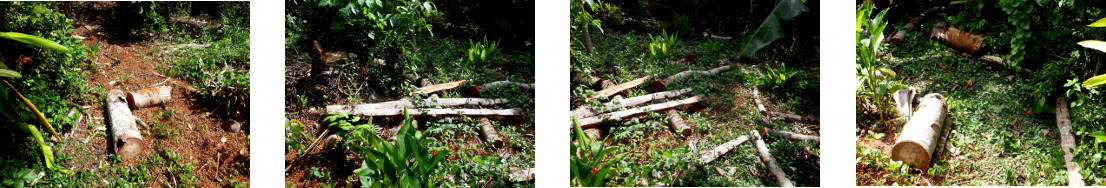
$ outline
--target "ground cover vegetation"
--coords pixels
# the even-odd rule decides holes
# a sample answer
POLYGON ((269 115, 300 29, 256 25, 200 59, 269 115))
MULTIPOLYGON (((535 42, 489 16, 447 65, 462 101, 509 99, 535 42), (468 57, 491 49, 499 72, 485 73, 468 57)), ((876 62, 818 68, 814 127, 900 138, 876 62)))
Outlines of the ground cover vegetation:
POLYGON ((286 2, 286 130, 286 186, 293 187, 533 187, 534 148, 533 89, 534 77, 534 3, 529 0, 461 1, 388 0, 384 1, 293 0, 286 2), (517 109, 517 115, 506 116, 462 115, 422 115, 427 108, 445 108, 433 104, 461 97, 505 99, 505 103, 473 110, 517 109), (405 105, 389 106, 389 111, 402 109, 403 113, 388 117, 356 112, 337 112, 327 107, 337 105, 384 104, 388 101, 410 101, 405 105), (464 81, 452 89, 425 93, 416 92, 429 85, 454 83, 464 81), (501 145, 486 138, 484 127, 497 129, 501 145), (522 84, 485 85, 506 81, 522 84))
POLYGON ((0 41, 0 78, 7 86, 0 91, 0 129, 6 136, 0 142, 0 187, 58 186, 63 187, 121 187, 144 186, 209 187, 218 186, 241 187, 249 185, 248 122, 233 131, 223 129, 225 123, 242 122, 248 118, 249 22, 248 3, 206 2, 202 3, 180 2, 166 3, 144 2, 0 2, 5 14, 0 15, 0 31, 5 39, 0 41), (154 84, 173 87, 172 100, 158 106, 132 110, 135 117, 145 120, 141 129, 146 143, 138 157, 122 160, 111 151, 111 124, 105 108, 104 97, 108 90, 117 89, 131 91, 149 87, 154 84))
POLYGON ((857 1, 857 79, 856 168, 858 185, 1041 185, 1048 186, 1076 184, 1103 185, 1103 161, 1098 142, 1102 142, 1104 115, 1098 87, 1092 77, 1102 74, 1102 54, 1093 43, 1081 43, 1086 40, 1101 40, 1105 31, 1092 24, 1104 17, 1097 1, 980 1, 969 0, 926 2, 857 1), (923 171, 891 159, 891 150, 909 118, 899 117, 892 95, 897 89, 916 88, 919 96, 928 93, 941 93, 947 102, 947 114, 928 169, 923 171), (953 47, 940 40, 931 39, 932 27, 956 28, 965 32, 984 37, 978 52, 953 47), (1062 148, 1064 137, 1072 137, 1074 142, 1071 159, 1065 161, 1065 152, 1062 148), (1064 129, 1063 121, 1058 120, 1061 114, 1070 117, 1070 130, 1064 129), (905 25, 917 25, 915 29, 904 32, 902 37, 895 37, 896 31, 907 30, 905 25), (1067 166, 1069 162, 1078 166, 1070 170, 1067 166), (1069 178, 1076 173, 1081 174, 1082 178, 1069 178), (1070 111, 1057 111, 1069 107, 1070 111), (988 60, 996 56, 998 61, 988 60))
MULTIPOLYGON (((571 164, 571 186, 781 186, 780 182, 759 155, 754 143, 757 139, 750 131, 766 128, 808 135, 818 135, 819 91, 818 54, 818 1, 769 1, 715 2, 693 1, 665 2, 643 1, 588 1, 572 0, 571 5, 571 102, 573 113, 571 164), (678 98, 701 96, 701 102, 674 109, 675 116, 687 122, 689 134, 669 128, 673 115, 667 110, 646 110, 639 114, 615 119, 608 115, 637 108, 632 106, 620 106, 619 99, 647 96, 655 92, 678 91, 682 89, 692 90, 660 102, 678 102, 678 98), (815 117, 814 122, 799 123, 760 113, 754 99, 761 100, 770 112, 815 117), (717 147, 741 137, 748 138, 748 143, 740 144, 706 163, 700 163, 701 158, 717 147), (603 90, 624 83, 634 83, 647 76, 639 85, 606 96, 603 90), (687 71, 707 71, 713 69, 721 70, 710 76, 695 73, 676 79, 665 78, 687 71), (582 111, 605 115, 584 116, 582 111)), ((770 135, 763 138, 776 162, 791 184, 802 186, 819 186, 819 142, 792 140, 770 135)))

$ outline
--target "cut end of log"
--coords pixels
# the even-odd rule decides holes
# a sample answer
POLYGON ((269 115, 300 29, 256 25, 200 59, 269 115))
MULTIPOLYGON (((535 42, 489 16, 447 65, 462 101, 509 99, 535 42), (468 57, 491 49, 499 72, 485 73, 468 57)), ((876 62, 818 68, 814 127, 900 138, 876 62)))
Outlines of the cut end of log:
POLYGON ((496 131, 488 118, 479 118, 479 122, 481 130, 486 142, 490 143, 497 148, 501 148, 504 144, 502 140, 499 136, 497 131, 496 131))
POLYGON ((172 88, 170 86, 166 86, 162 86, 147 88, 133 92, 130 92, 126 94, 128 105, 131 109, 135 109, 164 104, 168 102, 171 98, 171 92, 172 88))
POLYGON ((123 137, 125 138, 120 138, 116 139, 115 148, 117 156, 123 159, 129 159, 139 155, 141 153, 144 143, 141 138, 127 137, 123 137))
POLYGON ((892 160, 901 161, 913 167, 922 171, 928 170, 931 162, 931 157, 928 150, 921 144, 916 142, 910 141, 902 141, 896 143, 893 147, 891 157, 892 155, 892 160))

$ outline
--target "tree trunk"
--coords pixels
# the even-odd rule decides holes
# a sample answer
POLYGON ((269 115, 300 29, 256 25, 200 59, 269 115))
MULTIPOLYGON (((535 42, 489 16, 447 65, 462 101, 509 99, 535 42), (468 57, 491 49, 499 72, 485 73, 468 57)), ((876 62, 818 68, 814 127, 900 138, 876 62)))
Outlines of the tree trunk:
POLYGON ((409 95, 412 95, 426 93, 432 93, 436 92, 450 89, 458 87, 461 84, 467 82, 467 80, 459 80, 461 81, 456 81, 447 83, 428 86, 420 88, 418 90, 410 92, 409 95))
POLYGON ((164 104, 168 102, 171 98, 171 92, 172 88, 169 86, 161 86, 155 87, 147 88, 133 92, 130 92, 126 94, 128 104, 131 109, 137 109, 152 106, 164 104))
POLYGON ((592 42, 589 30, 587 23, 585 23, 585 24, 582 28, 585 44, 585 52, 586 52, 591 55, 595 55, 596 53, 594 48, 595 48, 592 42))
POLYGON ((110 116, 113 139, 113 145, 116 155, 121 158, 128 159, 139 155, 142 151, 144 143, 140 131, 137 126, 135 118, 128 107, 128 103, 125 95, 122 90, 115 89, 110 91, 107 96, 107 107, 110 116))
MULTIPOLYGON (((413 109, 408 109, 409 114, 414 117, 433 116, 458 116, 462 114, 469 116, 517 116, 522 115, 519 109, 506 109, 502 110, 488 109, 457 109, 415 108, 413 109)), ((359 108, 357 109, 350 109, 332 110, 333 113, 347 113, 351 115, 382 117, 399 117, 403 116, 403 109, 369 109, 359 108)))
MULTIPOLYGON (((820 142, 820 137, 818 136, 806 135, 789 132, 783 131, 774 130, 766 127, 762 127, 761 134, 770 134, 786 138, 788 139, 804 141, 811 141, 820 142)), ((768 136, 766 135, 760 135, 763 136, 768 136)))
POLYGON ((421 106, 407 99, 377 103, 350 105, 327 105, 327 111, 357 111, 377 109, 402 109, 403 107, 412 108, 417 108, 433 106, 449 107, 452 106, 491 106, 510 102, 506 99, 473 98, 440 98, 436 99, 424 99, 420 102, 426 104, 421 106))
POLYGON ((613 95, 617 93, 637 86, 643 83, 647 79, 652 76, 646 76, 635 80, 621 84, 599 91, 599 94, 587 98, 587 100, 595 99, 601 97, 607 97, 613 95))
POLYGON ((675 133, 682 135, 686 137, 691 135, 691 131, 686 122, 680 115, 679 113, 671 109, 667 111, 667 115, 669 122, 670 126, 675 133))
POLYGON ((482 117, 479 121, 481 133, 487 143, 491 143, 494 147, 500 148, 503 146, 503 142, 500 138, 498 132, 494 128, 492 124, 488 118, 482 117))
POLYGON ((581 119, 578 121, 581 127, 581 128, 587 129, 610 121, 607 119, 620 119, 643 114, 647 111, 661 111, 692 104, 702 101, 701 96, 695 96, 690 98, 681 100, 645 106, 643 107, 614 112, 594 117, 581 119))
POLYGON ((893 160, 901 161, 923 171, 928 170, 935 147, 946 115, 947 105, 943 96, 937 93, 934 93, 926 95, 910 120, 905 124, 892 149, 891 156, 893 160))
POLYGON ((765 143, 757 131, 753 130, 750 132, 757 137, 756 143, 756 147, 761 158, 767 165, 771 173, 775 176, 781 187, 795 187, 792 183, 787 177, 783 170, 778 166, 776 161, 771 155, 765 143))
POLYGON ((933 7, 912 18, 905 26, 902 30, 897 31, 895 35, 886 41, 891 43, 898 44, 903 40, 904 40, 906 32, 914 29, 924 18, 924 17, 930 13, 941 9, 943 7, 933 7))
POLYGON ((1073 135, 1071 133, 1071 121, 1069 117, 1069 110, 1066 98, 1060 97, 1057 101, 1056 113, 1057 117, 1056 122, 1059 128, 1061 139, 1061 147, 1064 153, 1065 166, 1068 172, 1069 186, 1085 186, 1082 175, 1079 172, 1080 167, 1077 163, 1071 162, 1074 156, 1070 150, 1074 150, 1075 146, 1073 135))
MULTIPOLYGON (((684 89, 661 92, 618 100, 612 100, 612 102, 607 102, 602 105, 615 109, 632 106, 635 106, 649 102, 667 99, 673 97, 682 95, 693 90, 689 88, 684 89)), ((574 116, 575 116, 579 119, 590 117, 596 115, 597 112, 585 105, 573 111, 574 116)))
POLYGON ((699 161, 699 165, 705 165, 715 160, 715 159, 731 150, 735 147, 747 141, 748 137, 743 135, 738 138, 722 144, 716 147, 712 150, 702 156, 699 161))

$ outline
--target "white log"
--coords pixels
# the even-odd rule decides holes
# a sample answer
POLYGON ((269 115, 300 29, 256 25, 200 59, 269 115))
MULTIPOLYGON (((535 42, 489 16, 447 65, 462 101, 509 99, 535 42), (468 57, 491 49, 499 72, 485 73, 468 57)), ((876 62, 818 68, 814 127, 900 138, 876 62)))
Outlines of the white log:
MULTIPOLYGON (((627 98, 620 100, 615 100, 602 104, 605 106, 615 109, 643 104, 648 102, 662 100, 682 95, 693 90, 689 88, 684 89, 660 92, 635 97, 627 98)), ((577 109, 573 111, 574 116, 575 116, 579 119, 590 117, 595 115, 598 113, 589 107, 585 106, 577 109)))
MULTIPOLYGON (((407 110, 412 117, 435 116, 457 116, 463 114, 469 116, 515 116, 522 115, 519 109, 505 109, 501 110, 491 109, 448 109, 426 108, 415 108, 407 110)), ((332 113, 346 113, 352 115, 382 117, 396 117, 403 116, 403 109, 357 109, 353 110, 341 110, 329 111, 332 113)))
POLYGON ((464 106, 488 106, 502 104, 509 102, 508 100, 504 99, 476 98, 439 98, 435 99, 424 99, 421 101, 427 105, 423 106, 419 106, 412 101, 407 99, 377 103, 350 105, 327 105, 327 111, 357 111, 373 109, 401 109, 404 107, 413 108, 432 107, 430 106, 439 107, 464 106))
POLYGON ((494 147, 500 148, 503 146, 503 142, 500 138, 498 132, 494 128, 492 124, 489 119, 485 117, 480 117, 479 122, 481 133, 487 143, 491 143, 494 147))
POLYGON ((755 129, 750 132, 757 137, 756 143, 756 147, 761 158, 767 165, 771 173, 775 176, 781 187, 794 187, 793 183, 788 179, 782 169, 778 166, 776 161, 771 155, 765 143, 755 129))
POLYGON ((819 118, 815 116, 803 116, 795 114, 776 112, 770 112, 771 116, 781 118, 786 121, 793 122, 805 123, 814 124, 818 124, 819 122, 819 118))
POLYGON ((727 71, 731 69, 731 67, 727 65, 709 70, 703 71, 686 71, 670 76, 665 79, 663 83, 665 84, 669 84, 673 83, 676 79, 678 79, 690 76, 693 74, 696 74, 704 76, 713 76, 719 73, 727 71))
POLYGON ((515 86, 524 89, 529 90, 533 90, 534 88, 534 84, 530 83, 521 83, 509 81, 497 81, 495 82, 487 83, 479 86, 478 88, 479 92, 483 92, 491 88, 498 87, 515 86))
POLYGON ((758 110, 758 112, 765 116, 766 116, 770 115, 765 107, 759 98, 759 91, 755 88, 753 88, 753 98, 758 110))
POLYGON ((722 155, 733 149, 735 147, 747 141, 748 137, 743 135, 738 138, 722 144, 709 151, 705 154, 701 156, 699 161, 699 165, 705 165, 713 161, 722 155))
MULTIPOLYGON (((818 136, 806 135, 800 134, 784 131, 774 130, 766 127, 762 127, 762 134, 770 134, 793 140, 807 141, 811 141, 820 142, 820 137, 818 136)), ((763 135, 761 136, 765 136, 767 135, 763 135)))
POLYGON ((1072 127, 1070 126, 1071 122, 1069 115, 1068 104, 1065 97, 1060 97, 1057 101, 1056 113, 1057 117, 1056 122, 1059 128, 1061 139, 1061 147, 1064 152, 1065 168, 1067 169, 1069 182, 1069 186, 1085 186, 1082 175, 1079 172, 1080 166, 1076 163, 1072 162, 1074 156, 1071 151, 1075 148, 1074 138, 1071 132, 1072 127))
POLYGON ((130 92, 126 94, 126 98, 129 106, 132 109, 137 109, 146 107, 159 105, 167 103, 171 98, 171 92, 172 88, 170 86, 166 86, 162 85, 164 86, 153 87, 142 89, 134 92, 130 92))
POLYGON ((925 172, 930 167, 931 159, 937 144, 946 114, 947 106, 945 99, 941 94, 932 93, 925 96, 909 121, 905 124, 892 149, 891 154, 892 160, 901 161, 925 172))
MULTIPOLYGON (((620 119, 643 114, 647 111, 661 111, 692 104, 702 101, 702 96, 694 96, 689 98, 681 100, 645 106, 643 107, 614 112, 597 116, 581 119, 579 121, 580 126, 585 129, 605 123, 613 119, 620 119)), ((569 128, 571 128, 570 124, 569 128)))
POLYGON ((116 155, 121 158, 128 159, 137 156, 142 152, 144 143, 140 130, 138 129, 136 120, 128 106, 128 101, 123 91, 117 89, 113 89, 108 93, 106 101, 108 111, 110 116, 113 139, 113 145, 116 155))

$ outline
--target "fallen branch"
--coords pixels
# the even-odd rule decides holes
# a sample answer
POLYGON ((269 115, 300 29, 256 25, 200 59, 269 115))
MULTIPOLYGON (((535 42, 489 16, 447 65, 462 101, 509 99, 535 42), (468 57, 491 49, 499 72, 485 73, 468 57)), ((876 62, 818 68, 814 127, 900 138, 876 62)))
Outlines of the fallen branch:
POLYGON ((668 77, 663 80, 659 80, 663 86, 663 84, 668 84, 673 83, 676 79, 680 79, 686 77, 696 74, 702 76, 713 76, 719 73, 727 71, 731 69, 731 67, 727 65, 709 70, 703 71, 684 71, 668 77))
POLYGON ((613 119, 619 119, 643 114, 647 111, 661 111, 692 104, 702 101, 702 97, 698 96, 694 96, 689 98, 681 100, 645 106, 643 107, 614 112, 603 115, 581 119, 579 121, 580 126, 585 129, 599 125, 608 122, 613 119))
POLYGON ((500 138, 498 132, 494 128, 489 119, 484 117, 479 118, 479 122, 481 133, 487 143, 491 143, 495 147, 499 148, 503 146, 503 142, 500 138))
POLYGON ((914 114, 904 126, 893 147, 891 153, 892 160, 901 161, 923 171, 928 171, 935 147, 946 116, 947 105, 944 98, 941 94, 934 93, 925 95, 914 114))
POLYGON ((758 112, 765 116, 768 116, 769 114, 767 110, 763 104, 759 99, 759 92, 755 87, 753 90, 753 98, 758 110, 758 112))
POLYGON ((459 80, 461 81, 456 81, 447 83, 434 85, 423 87, 409 93, 409 95, 413 95, 427 93, 431 93, 450 89, 458 87, 461 84, 467 82, 467 80, 459 80))
POLYGON ((420 101, 426 105, 418 105, 408 99, 401 100, 377 103, 350 105, 327 105, 327 111, 358 111, 376 109, 400 109, 404 107, 415 108, 421 107, 436 106, 446 107, 451 106, 489 106, 507 103, 509 101, 505 99, 473 98, 440 98, 436 99, 424 99, 420 101))
POLYGON ((527 168, 529 169, 521 170, 517 169, 511 170, 510 174, 509 175, 509 179, 514 182, 526 182, 530 181, 534 179, 536 169, 532 168, 527 168))
POLYGON ((770 112, 770 114, 774 117, 782 117, 783 120, 791 122, 807 123, 814 124, 818 124, 820 121, 818 117, 814 116, 803 116, 795 114, 776 112, 770 112))
POLYGON ((608 97, 617 93, 637 86, 643 83, 647 79, 652 76, 646 76, 634 80, 605 89, 599 91, 599 94, 588 97, 587 100, 595 99, 601 97, 608 97))
POLYGON ((670 126, 675 133, 682 135, 686 137, 691 135, 691 131, 686 122, 680 115, 679 113, 671 109, 667 111, 667 115, 669 122, 670 126))
POLYGON ((897 33, 890 38, 883 42, 889 42, 895 44, 899 44, 905 38, 906 32, 914 29, 924 18, 927 15, 942 8, 943 7, 933 7, 912 18, 904 27, 904 28, 896 32, 897 33))
MULTIPOLYGON (((684 89, 661 92, 618 100, 613 100, 602 105, 615 109, 632 106, 636 106, 642 104, 653 101, 661 100, 673 97, 682 95, 693 90, 689 88, 684 89)), ((577 109, 573 111, 574 116, 580 119, 593 116, 597 114, 594 110, 589 107, 585 106, 577 109)))
MULTIPOLYGON (((770 134, 786 138, 788 139, 804 141, 811 141, 820 142, 820 137, 818 136, 806 135, 783 131, 774 130, 766 127, 762 127, 761 130, 761 134, 770 134)), ((763 136, 768 136, 766 135, 760 135, 763 136)))
POLYGON ((756 143, 756 147, 761 158, 766 164, 771 172, 776 178, 779 183, 780 183, 780 187, 795 187, 792 183, 786 176, 782 169, 778 166, 775 159, 771 155, 765 143, 758 133, 754 129, 750 132, 757 137, 756 143))
POLYGON ((722 144, 709 151, 701 157, 700 156, 699 165, 705 165, 715 160, 715 159, 731 150, 735 147, 747 141, 748 137, 743 135, 738 138, 722 144))
POLYGON ((140 130, 138 129, 135 118, 128 107, 128 103, 123 92, 123 91, 116 89, 109 91, 106 101, 111 121, 111 126, 113 138, 113 144, 116 155, 123 159, 131 158, 140 154, 144 145, 140 130))
MULTIPOLYGON (((426 108, 421 109, 417 108, 412 109, 407 109, 412 117, 435 116, 456 116, 460 115, 475 116, 515 116, 522 115, 519 109, 506 109, 502 110, 488 109, 448 109, 426 108)), ((335 113, 345 113, 353 115, 380 117, 398 117, 403 116, 403 109, 365 109, 347 110, 344 109, 340 110, 329 111, 335 113)))
POLYGON ((530 83, 521 83, 509 81, 498 81, 494 82, 488 83, 478 86, 472 86, 477 88, 478 92, 482 93, 491 88, 498 87, 515 86, 524 89, 529 90, 533 90, 534 88, 534 84, 530 83))
POLYGON ((1065 167, 1066 167, 1068 174, 1069 186, 1085 186, 1082 175, 1079 172, 1080 167, 1077 163, 1071 162, 1074 156, 1071 151, 1074 150, 1075 146, 1073 135, 1071 133, 1071 121, 1069 115, 1069 111, 1068 104, 1065 97, 1060 97, 1057 101, 1056 113, 1057 117, 1056 122, 1059 127, 1061 138, 1061 147, 1064 152, 1065 167))

